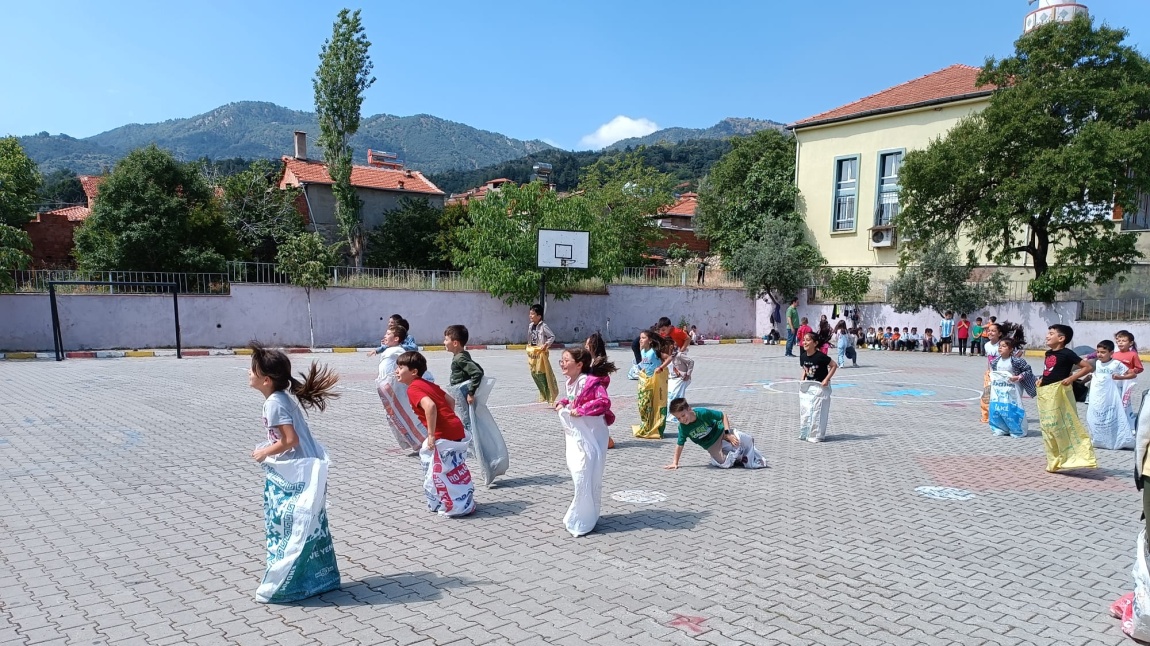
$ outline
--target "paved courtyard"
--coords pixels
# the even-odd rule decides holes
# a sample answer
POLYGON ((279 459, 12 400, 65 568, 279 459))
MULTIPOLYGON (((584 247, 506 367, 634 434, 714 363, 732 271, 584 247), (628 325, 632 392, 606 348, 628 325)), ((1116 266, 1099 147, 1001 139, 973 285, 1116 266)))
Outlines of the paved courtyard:
MULTIPOLYGON (((1100 451, 1097 471, 1047 475, 1036 419, 1026 439, 996 438, 978 421, 983 359, 871 351, 837 376, 827 443, 798 442, 797 363, 776 346, 724 345, 692 348, 698 366, 690 402, 724 409, 737 426, 753 435, 771 467, 758 471, 712 469, 701 449, 688 445, 680 471, 663 471, 673 452, 673 423, 664 441, 628 439, 635 421, 635 383, 620 375, 612 382, 617 448, 608 453, 601 520, 595 532, 575 540, 561 525, 572 491, 556 414, 536 403, 523 351, 475 351, 474 356, 498 382, 490 403, 511 451, 511 471, 493 489, 477 488, 478 512, 466 519, 447 519, 425 512, 417 459, 398 452, 373 387, 377 361, 362 354, 292 355, 297 371, 314 357, 340 371, 342 396, 324 413, 312 413, 312 430, 332 456, 328 512, 343 580, 342 590, 288 606, 259 605, 252 598, 263 570, 262 470, 248 455, 262 440, 260 394, 246 386, 247 356, 0 363, 0 644, 792 644, 1123 644, 1126 640, 1106 610, 1128 588, 1141 502, 1132 484, 1132 453, 1100 451)), ((430 353, 431 371, 446 378, 449 354, 430 353)), ((629 351, 611 351, 620 366, 630 365, 629 351)))

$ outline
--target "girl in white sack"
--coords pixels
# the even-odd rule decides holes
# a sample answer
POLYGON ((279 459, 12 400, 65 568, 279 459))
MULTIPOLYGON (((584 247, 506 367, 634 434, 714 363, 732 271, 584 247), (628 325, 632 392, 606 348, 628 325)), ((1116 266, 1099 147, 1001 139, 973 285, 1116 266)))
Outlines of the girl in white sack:
POLYGON ((1124 402, 1125 384, 1136 377, 1135 373, 1129 370, 1125 364, 1113 357, 1115 343, 1109 340, 1101 340, 1096 347, 1096 363, 1089 386, 1089 396, 1086 423, 1094 447, 1112 450, 1134 449, 1133 426, 1124 402))
POLYGON ((267 554, 265 574, 256 594, 257 600, 264 603, 287 603, 340 588, 340 578, 326 514, 326 480, 329 463, 325 449, 312 436, 302 408, 324 410, 328 401, 339 396, 332 391, 339 377, 328 367, 320 368, 314 361, 302 382, 292 376, 290 360, 282 351, 265 348, 254 342, 249 345, 252 353, 248 384, 264 396, 263 423, 267 433, 267 443, 252 451, 250 456, 265 467, 264 501, 267 554))
POLYGON ((800 363, 802 370, 800 385, 800 438, 816 444, 824 440, 828 422, 831 400, 831 389, 830 382, 838 367, 837 363, 819 349, 820 342, 814 332, 806 332, 801 340, 800 363))
POLYGON ((996 354, 989 357, 989 381, 988 422, 993 433, 997 436, 1025 437, 1027 428, 1026 414, 1022 402, 1023 391, 1031 397, 1036 397, 1036 378, 1028 362, 1016 354, 1018 347, 1025 347, 1025 340, 1018 335, 1000 338, 996 354))
POLYGON ((608 439, 608 426, 615 421, 605 381, 616 369, 613 363, 606 360, 596 361, 592 354, 583 348, 573 348, 564 351, 560 363, 561 372, 566 378, 566 397, 557 402, 556 406, 565 435, 567 464, 572 475, 574 486, 574 497, 564 518, 565 527, 574 536, 582 536, 593 530, 600 515, 602 483, 608 439))

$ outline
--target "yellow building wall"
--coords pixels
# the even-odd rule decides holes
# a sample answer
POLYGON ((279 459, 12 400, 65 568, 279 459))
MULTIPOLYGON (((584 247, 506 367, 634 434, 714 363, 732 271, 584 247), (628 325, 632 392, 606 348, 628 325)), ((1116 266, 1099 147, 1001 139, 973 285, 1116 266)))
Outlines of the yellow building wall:
POLYGON ((990 103, 986 97, 977 99, 796 130, 797 154, 797 186, 800 192, 799 212, 803 217, 811 236, 830 266, 894 266, 898 259, 897 234, 895 247, 872 249, 870 229, 873 225, 877 200, 880 153, 901 150, 908 152, 926 147, 932 140, 944 136, 961 118, 984 109, 990 103), (859 157, 856 225, 853 231, 832 233, 832 219, 835 190, 835 159, 855 155, 859 157))

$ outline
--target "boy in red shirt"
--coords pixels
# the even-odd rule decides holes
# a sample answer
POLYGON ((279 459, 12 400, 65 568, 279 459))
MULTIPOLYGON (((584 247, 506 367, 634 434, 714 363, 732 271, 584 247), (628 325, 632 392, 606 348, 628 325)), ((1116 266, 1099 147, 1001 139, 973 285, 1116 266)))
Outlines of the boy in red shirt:
POLYGON ((425 473, 423 482, 429 510, 447 516, 464 516, 475 510, 474 486, 469 469, 465 463, 468 445, 464 425, 454 412, 454 401, 441 387, 422 378, 427 369, 426 359, 420 352, 406 352, 397 358, 396 376, 398 381, 406 385, 409 403, 429 433, 420 453, 420 457, 425 473))

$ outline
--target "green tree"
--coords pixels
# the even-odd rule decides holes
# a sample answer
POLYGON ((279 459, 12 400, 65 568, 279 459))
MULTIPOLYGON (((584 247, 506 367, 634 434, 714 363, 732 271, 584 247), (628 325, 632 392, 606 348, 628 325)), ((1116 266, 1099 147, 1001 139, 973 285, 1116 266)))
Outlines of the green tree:
POLYGON ((643 263, 643 254, 659 239, 658 229, 652 216, 674 203, 671 187, 673 183, 670 177, 647 164, 643 157, 644 147, 636 151, 612 158, 602 158, 584 170, 579 189, 603 216, 603 231, 629 252, 623 259, 625 266, 637 266, 643 263))
POLYGON ((299 188, 278 189, 279 169, 272 162, 265 160, 255 160, 247 169, 220 179, 221 205, 225 220, 235 233, 243 256, 255 262, 275 262, 279 245, 291 237, 304 231, 304 219, 296 208, 295 201, 300 194, 299 188))
POLYGON ((69 169, 58 169, 45 175, 37 195, 41 208, 45 207, 49 210, 66 205, 87 204, 87 198, 77 174, 69 169))
POLYGON ((320 63, 313 81, 316 109, 320 130, 318 145, 323 149, 336 203, 336 219, 340 235, 344 237, 356 267, 362 267, 364 250, 364 233, 361 216, 362 201, 351 184, 352 154, 350 139, 359 129, 363 94, 377 80, 370 75, 373 65, 368 54, 371 43, 367 39, 360 20, 360 12, 342 9, 334 25, 331 38, 325 41, 320 54, 320 63))
POLYGON ((851 268, 831 271, 828 276, 824 291, 833 299, 837 299, 844 304, 857 308, 870 290, 870 281, 871 273, 869 269, 863 268, 851 268))
POLYGON ((41 185, 41 176, 35 162, 26 155, 17 137, 0 138, 0 223, 19 228, 34 217, 36 204, 38 200, 37 192, 41 185))
POLYGON ((1070 23, 1045 25, 1016 40, 1014 56, 1002 60, 988 59, 977 81, 997 87, 986 109, 960 122, 946 137, 907 155, 900 173, 902 210, 896 221, 904 253, 915 259, 937 238, 970 240, 978 254, 994 264, 1011 264, 1026 255, 1035 272, 1029 288, 1034 299, 1051 302, 1059 292, 1091 283, 1103 283, 1121 275, 1142 255, 1135 248, 1135 238, 1121 233, 1110 220, 1112 201, 1128 209, 1134 207, 1138 193, 1150 190, 1150 61, 1123 42, 1127 32, 1103 26, 1095 29, 1087 18, 1079 18, 1070 23))
POLYGON ((287 276, 293 284, 304 288, 307 302, 309 321, 310 347, 315 348, 313 314, 310 295, 312 289, 326 289, 330 283, 328 268, 336 263, 338 255, 334 247, 328 246, 319 232, 297 234, 279 246, 277 257, 277 270, 287 276))
POLYGON ((924 309, 931 309, 940 314, 950 311, 960 313, 969 313, 984 307, 1002 302, 1006 288, 1006 277, 998 270, 981 282, 970 282, 975 269, 973 262, 961 263, 958 252, 951 240, 936 241, 926 248, 917 265, 902 264, 897 275, 888 286, 888 298, 896 312, 916 313, 924 309))
POLYGON ((596 204, 582 195, 559 196, 536 182, 519 187, 506 185, 497 192, 488 193, 485 199, 471 202, 468 212, 473 225, 457 232, 458 247, 453 252, 454 263, 468 275, 478 280, 485 290, 509 304, 536 302, 541 278, 546 277, 547 292, 560 301, 570 297, 572 287, 581 280, 593 277, 607 282, 622 274, 626 259, 633 257, 637 250, 624 248, 612 235, 614 230, 605 218, 599 217, 596 204), (589 268, 585 270, 559 269, 538 269, 537 264, 537 233, 539 229, 563 229, 589 232, 589 268))
POLYGON ((454 262, 454 257, 461 245, 459 238, 461 232, 472 226, 468 203, 454 203, 446 205, 441 214, 439 225, 439 232, 435 240, 437 252, 437 261, 450 269, 458 269, 459 265, 454 262))
POLYGON ((414 269, 450 269, 450 263, 444 261, 437 245, 443 212, 425 199, 403 199, 398 208, 387 212, 382 224, 369 233, 366 254, 368 265, 374 267, 396 267, 414 269))
POLYGON ((731 138, 731 149, 711 169, 700 185, 698 207, 694 220, 697 235, 711 242, 712 250, 722 256, 724 265, 733 269, 733 255, 748 243, 764 239, 767 222, 783 221, 800 230, 802 221, 795 209, 798 191, 794 184, 795 168, 795 138, 773 129, 758 132, 748 137, 731 138))
POLYGON ((730 258, 730 265, 733 270, 742 274, 747 295, 757 300, 769 295, 775 303, 787 303, 804 288, 812 284, 814 270, 823 265, 825 261, 817 249, 804 241, 801 230, 789 222, 781 220, 766 220, 759 234, 759 239, 745 242, 730 258))
POLYGON ((74 254, 81 269, 90 271, 117 270, 190 272, 223 272, 228 259, 234 257, 236 242, 234 234, 223 218, 211 188, 194 165, 179 162, 169 153, 154 146, 131 151, 101 183, 99 199, 95 201, 91 215, 76 231, 74 254))
POLYGON ((0 292, 11 291, 15 285, 11 271, 16 270, 27 269, 31 263, 31 258, 28 253, 32 248, 31 240, 28 233, 16 227, 0 223, 0 292))

